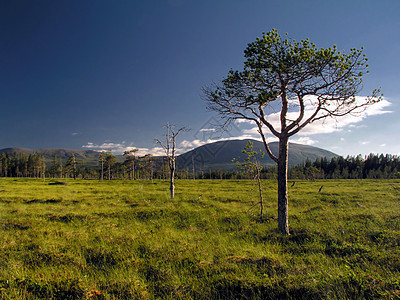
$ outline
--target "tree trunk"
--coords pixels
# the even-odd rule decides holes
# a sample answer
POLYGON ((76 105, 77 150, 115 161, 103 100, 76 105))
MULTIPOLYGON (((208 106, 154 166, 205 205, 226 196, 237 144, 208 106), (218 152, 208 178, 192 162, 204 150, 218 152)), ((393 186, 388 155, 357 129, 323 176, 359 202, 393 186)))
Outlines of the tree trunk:
POLYGON ((174 192, 175 188, 174 183, 174 178, 175 168, 172 168, 170 174, 170 191, 171 199, 175 198, 174 197, 174 192))
POLYGON ((288 164, 288 149, 289 145, 287 136, 281 136, 279 142, 279 146, 278 169, 278 230, 280 233, 289 235, 288 214, 288 194, 287 190, 288 190, 287 186, 288 164))
MULTIPOLYGON (((259 191, 260 203, 260 217, 263 218, 263 208, 264 210, 263 202, 262 187, 260 175, 260 171, 261 170, 257 169, 257 179, 259 191)), ((266 217, 267 217, 267 212, 265 213, 266 217)), ((257 167, 258 169, 258 166, 257 167)))
POLYGON ((44 160, 43 159, 42 166, 42 174, 43 182, 45 182, 45 168, 46 168, 44 160))

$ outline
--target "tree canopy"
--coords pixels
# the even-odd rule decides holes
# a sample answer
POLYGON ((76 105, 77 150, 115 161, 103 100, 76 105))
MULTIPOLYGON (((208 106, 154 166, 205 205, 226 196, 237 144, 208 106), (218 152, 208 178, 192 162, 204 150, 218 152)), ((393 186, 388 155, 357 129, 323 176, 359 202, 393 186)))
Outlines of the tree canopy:
POLYGON ((357 114, 361 112, 368 106, 380 101, 379 90, 374 90, 371 96, 362 98, 355 98, 362 88, 362 77, 367 72, 367 59, 362 49, 352 49, 346 54, 338 50, 336 46, 327 49, 319 48, 308 40, 296 41, 291 39, 287 36, 281 37, 277 30, 272 30, 248 45, 244 52, 245 61, 242 71, 231 70, 221 83, 208 86, 203 89, 209 110, 217 112, 228 123, 237 119, 245 119, 255 123, 262 139, 267 153, 278 165, 278 227, 281 232, 289 234, 288 219, 287 176, 288 142, 289 138, 311 123, 328 118, 335 118, 351 114, 357 114), (276 157, 269 148, 266 137, 268 131, 279 139, 279 153, 276 157), (279 120, 274 120, 271 112, 279 111, 279 120))
MULTIPOLYGON (((226 78, 219 84, 214 84, 204 89, 209 109, 218 112, 220 116, 229 121, 236 119, 246 119, 254 121, 260 128, 265 127, 278 138, 282 133, 290 137, 297 133, 308 124, 329 117, 339 117, 351 113, 358 114, 367 106, 380 101, 379 90, 374 90, 372 95, 361 100, 355 97, 361 91, 363 74, 368 73, 368 61, 362 49, 351 49, 349 54, 341 53, 336 46, 326 49, 319 49, 307 39, 298 42, 287 37, 283 39, 276 30, 272 30, 254 42, 249 44, 244 53, 245 59, 243 72, 231 70, 226 78), (280 123, 276 124, 269 120, 265 110, 276 101, 280 102, 281 108, 280 123), (289 112, 298 114, 295 118, 291 119, 286 118, 289 112)), ((270 152, 268 154, 277 161, 270 152)))

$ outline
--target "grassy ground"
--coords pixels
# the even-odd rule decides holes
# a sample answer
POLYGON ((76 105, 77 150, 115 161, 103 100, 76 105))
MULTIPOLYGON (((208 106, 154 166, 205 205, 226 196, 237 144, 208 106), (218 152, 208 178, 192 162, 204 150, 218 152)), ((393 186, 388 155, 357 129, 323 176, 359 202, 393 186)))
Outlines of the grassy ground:
POLYGON ((182 180, 177 182, 176 200, 169 200, 168 182, 120 181, 67 181, 67 186, 53 186, 34 179, 0 179, 0 299, 283 299, 287 298, 306 299, 400 299, 400 180, 299 181, 289 191, 291 236, 281 236, 276 231, 276 182, 264 181, 264 193, 269 218, 261 220, 256 216, 257 189, 250 181, 182 180))

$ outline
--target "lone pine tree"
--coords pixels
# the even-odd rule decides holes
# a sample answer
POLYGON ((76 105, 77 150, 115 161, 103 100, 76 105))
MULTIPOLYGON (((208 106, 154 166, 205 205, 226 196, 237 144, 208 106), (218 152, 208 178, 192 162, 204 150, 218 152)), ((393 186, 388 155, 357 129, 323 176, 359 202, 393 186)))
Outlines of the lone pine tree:
POLYGON ((370 97, 356 97, 362 87, 362 77, 367 71, 367 59, 363 53, 363 49, 351 49, 348 54, 338 51, 336 46, 325 49, 319 49, 307 39, 299 41, 292 40, 287 37, 281 37, 277 30, 272 30, 248 45, 244 52, 245 59, 243 71, 237 71, 231 70, 222 82, 205 87, 203 91, 209 110, 217 112, 224 120, 226 124, 238 119, 244 119, 255 123, 264 144, 266 152, 278 165, 278 230, 284 234, 289 234, 287 180, 289 138, 311 123, 328 118, 337 118, 350 114, 356 114, 361 112, 368 106, 381 101, 380 90, 374 90, 370 97), (272 154, 265 135, 268 131, 279 140, 279 150, 277 155, 272 154), (279 111, 279 120, 275 123, 271 117, 275 111, 279 111))

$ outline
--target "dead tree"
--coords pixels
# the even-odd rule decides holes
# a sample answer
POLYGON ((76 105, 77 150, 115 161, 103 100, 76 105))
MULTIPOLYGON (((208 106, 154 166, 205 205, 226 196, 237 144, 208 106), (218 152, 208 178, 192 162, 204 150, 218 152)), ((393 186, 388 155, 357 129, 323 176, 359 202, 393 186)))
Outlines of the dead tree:
POLYGON ((174 181, 176 166, 176 138, 182 131, 187 131, 187 127, 182 127, 176 130, 175 125, 167 123, 164 127, 166 128, 165 138, 165 142, 155 139, 156 143, 160 145, 163 149, 166 155, 169 169, 170 169, 170 194, 172 200, 175 195, 175 188, 174 181))
POLYGON ((105 158, 106 154, 105 151, 102 151, 99 158, 100 168, 100 180, 103 181, 104 177, 104 166, 105 158))
POLYGON ((128 164, 130 168, 129 175, 130 173, 130 178, 131 180, 135 180, 136 179, 135 175, 135 171, 136 153, 140 150, 138 149, 133 149, 129 151, 125 151, 123 155, 127 157, 126 161, 128 164))

